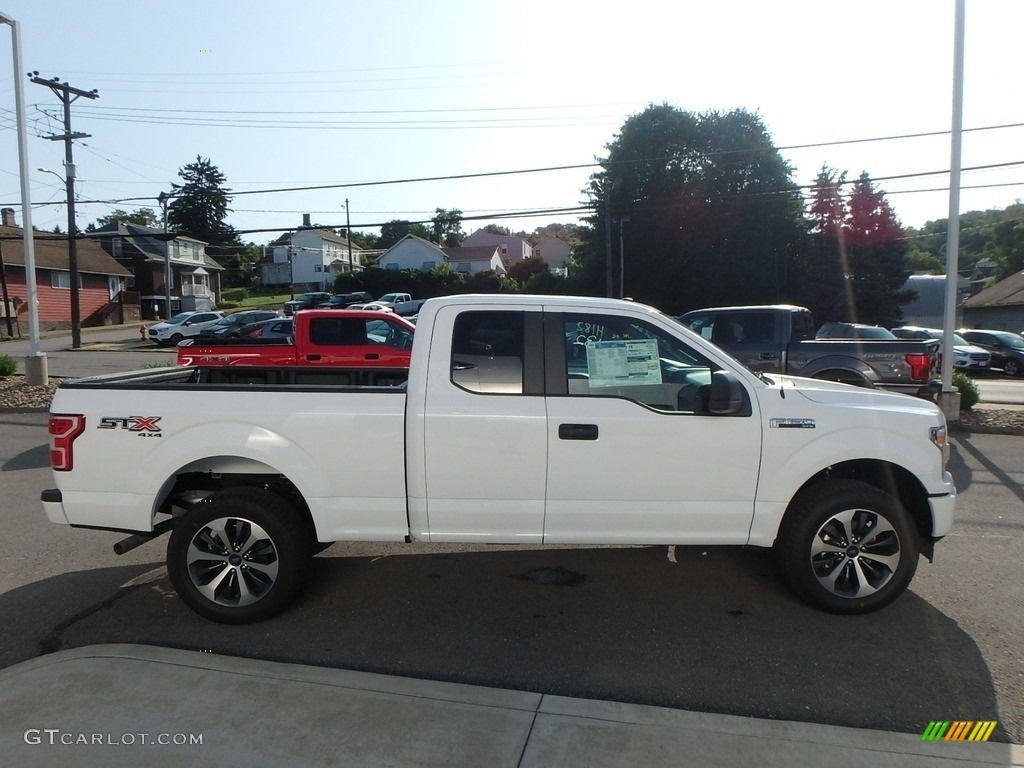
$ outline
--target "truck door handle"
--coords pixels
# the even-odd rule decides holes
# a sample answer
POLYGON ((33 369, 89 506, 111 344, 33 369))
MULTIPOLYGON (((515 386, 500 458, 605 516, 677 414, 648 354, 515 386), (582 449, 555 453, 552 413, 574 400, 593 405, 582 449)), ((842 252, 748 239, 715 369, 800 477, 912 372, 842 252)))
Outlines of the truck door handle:
POLYGON ((763 352, 759 354, 759 360, 775 360, 778 356, 772 352, 763 352))
POLYGON ((558 428, 558 435, 561 440, 598 440, 598 426, 594 424, 560 424, 558 428))
POLYGON ((306 356, 306 359, 310 361, 318 361, 322 359, 322 356, 318 354, 311 354, 306 356))
POLYGON ((376 360, 380 358, 380 357, 379 353, 368 353, 365 355, 365 359, 370 360, 376 360))

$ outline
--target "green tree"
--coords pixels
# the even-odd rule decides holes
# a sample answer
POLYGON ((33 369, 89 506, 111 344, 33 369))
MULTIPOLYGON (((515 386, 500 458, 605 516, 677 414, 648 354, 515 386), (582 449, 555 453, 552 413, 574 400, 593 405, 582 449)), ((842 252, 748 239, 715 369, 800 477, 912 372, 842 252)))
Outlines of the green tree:
POLYGON ((847 175, 823 165, 812 188, 807 225, 809 235, 806 247, 795 260, 792 283, 794 301, 809 308, 815 318, 820 320, 835 319, 835 309, 845 303, 845 223, 847 214, 843 189, 847 175))
POLYGON ((230 191, 224 187, 226 179, 223 173, 207 159, 197 155, 196 161, 179 169, 179 175, 185 184, 172 184, 171 200, 167 210, 168 226, 177 232, 214 245, 237 245, 235 230, 225 222, 230 209, 230 191))
POLYGON ((428 240, 430 233, 422 224, 410 222, 406 220, 392 220, 382 225, 380 235, 377 240, 376 249, 387 250, 397 243, 409 234, 428 240))
POLYGON ((446 210, 438 207, 432 220, 432 241, 445 247, 459 247, 466 236, 461 227, 462 219, 462 211, 458 209, 446 210))
POLYGON ((224 187, 226 179, 223 173, 207 159, 197 155, 196 161, 179 169, 179 174, 184 184, 172 184, 171 201, 167 208, 168 227, 176 232, 207 243, 206 254, 226 267, 225 281, 229 287, 249 286, 250 265, 254 257, 240 241, 233 227, 226 222, 230 201, 230 190, 224 187))
POLYGON ((549 265, 541 258, 530 258, 514 263, 507 271, 508 278, 514 280, 520 284, 524 284, 534 275, 550 271, 549 265))
POLYGON ((991 247, 989 251, 997 266, 995 278, 1001 280, 1024 270, 1024 223, 1018 220, 1006 219, 993 226, 991 233, 991 247))
POLYGON ((129 213, 121 209, 116 209, 108 215, 97 218, 94 229, 104 227, 117 222, 131 223, 149 227, 156 227, 160 220, 159 216, 152 208, 138 208, 129 213))
MULTIPOLYGON (((620 237, 625 249, 625 284, 629 296, 674 313, 710 304, 780 301, 789 296, 788 277, 790 261, 803 245, 802 200, 787 163, 781 158, 760 118, 743 110, 694 114, 665 104, 652 106, 627 119, 617 137, 607 145, 608 154, 586 193, 590 196, 597 214, 589 220, 593 227, 577 250, 583 265, 577 276, 593 288, 606 256, 605 226, 608 216, 617 221, 630 217, 620 237)), ((612 291, 618 293, 619 222, 611 226, 615 284, 612 291)))

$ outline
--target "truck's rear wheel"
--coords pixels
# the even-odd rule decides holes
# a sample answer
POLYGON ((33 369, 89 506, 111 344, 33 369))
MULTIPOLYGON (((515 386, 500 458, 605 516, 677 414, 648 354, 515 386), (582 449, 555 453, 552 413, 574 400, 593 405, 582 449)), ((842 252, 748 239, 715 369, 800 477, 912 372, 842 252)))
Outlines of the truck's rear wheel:
POLYGON ((258 488, 234 488, 218 492, 192 507, 173 528, 168 545, 167 566, 172 585, 184 602, 205 618, 222 623, 237 624, 262 621, 282 610, 300 587, 311 555, 311 541, 305 525, 294 508, 277 495, 258 488))
POLYGON ((908 513, 895 497, 860 481, 834 480, 812 487, 795 500, 784 521, 775 547, 780 566, 794 590, 812 604, 832 613, 855 614, 871 612, 889 604, 905 591, 915 573, 919 554, 916 533, 908 513))

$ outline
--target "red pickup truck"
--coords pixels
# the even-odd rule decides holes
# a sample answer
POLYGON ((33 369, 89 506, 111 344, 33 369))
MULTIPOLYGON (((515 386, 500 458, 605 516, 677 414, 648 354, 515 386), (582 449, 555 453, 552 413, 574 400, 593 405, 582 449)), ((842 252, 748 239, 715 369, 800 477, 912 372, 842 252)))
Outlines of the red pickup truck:
POLYGON ((178 348, 177 365, 202 367, 257 366, 265 367, 302 366, 408 369, 415 325, 396 314, 376 311, 311 309, 297 312, 294 318, 294 340, 245 338, 216 340, 213 344, 197 339, 191 344, 182 343, 178 348))

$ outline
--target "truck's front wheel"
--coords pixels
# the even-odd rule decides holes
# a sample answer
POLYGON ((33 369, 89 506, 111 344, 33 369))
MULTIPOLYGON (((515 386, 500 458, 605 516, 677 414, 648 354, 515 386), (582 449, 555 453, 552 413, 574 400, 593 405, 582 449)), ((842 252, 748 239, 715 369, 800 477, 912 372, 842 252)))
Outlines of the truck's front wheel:
POLYGON ((810 603, 833 613, 854 614, 871 612, 891 603, 907 588, 916 570, 919 555, 917 537, 908 513, 895 497, 860 481, 834 480, 810 488, 795 500, 784 521, 776 545, 780 565, 792 587, 810 603))
POLYGON ((292 506, 275 494, 256 488, 232 488, 214 494, 190 509, 172 530, 167 551, 167 568, 173 586, 184 602, 205 618, 222 623, 237 624, 262 621, 282 610, 301 585, 311 554, 311 541, 302 520, 292 506))

